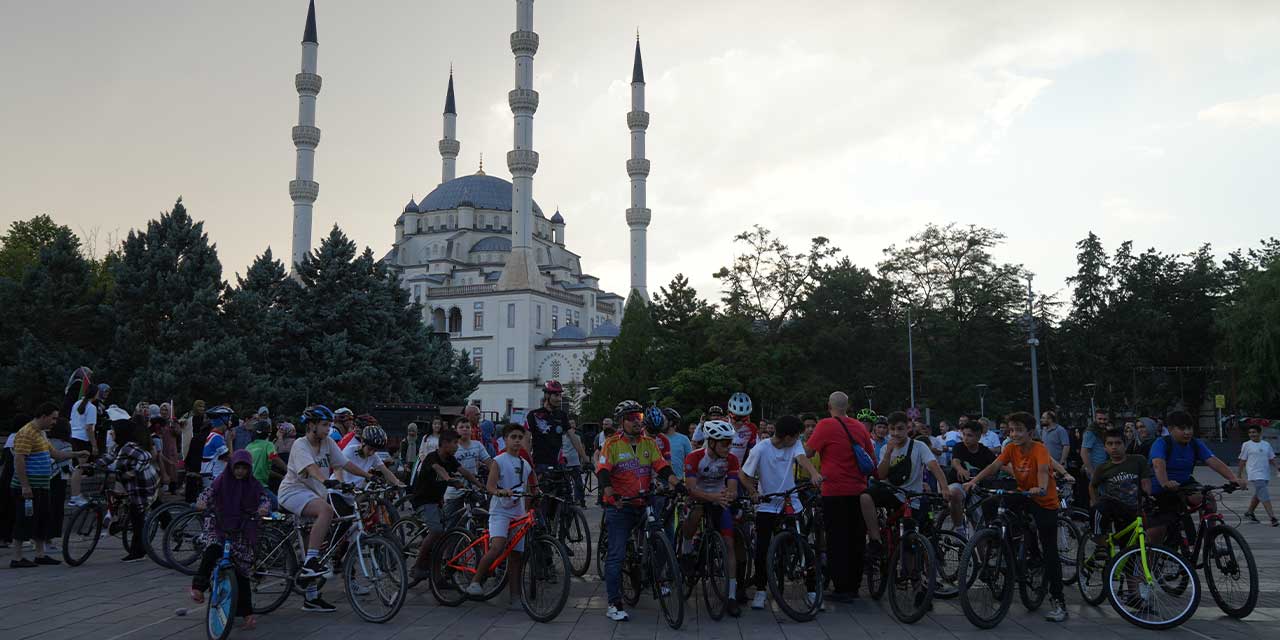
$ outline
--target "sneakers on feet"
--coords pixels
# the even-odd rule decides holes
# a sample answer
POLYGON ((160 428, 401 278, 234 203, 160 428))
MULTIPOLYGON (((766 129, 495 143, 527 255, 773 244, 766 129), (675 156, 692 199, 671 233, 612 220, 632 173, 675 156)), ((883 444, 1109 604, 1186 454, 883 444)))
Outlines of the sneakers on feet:
POLYGON ((619 607, 611 604, 606 611, 606 617, 613 621, 620 622, 624 622, 629 620, 629 616, 626 611, 619 607))
POLYGON ((73 496, 68 500, 68 504, 73 507, 79 507, 89 503, 84 497, 76 495, 78 496, 73 496))
POLYGON ((31 568, 38 567, 38 564, 30 560, 24 558, 17 560, 12 560, 9 565, 11 569, 22 568, 31 568))
POLYGON ((62 564, 62 562, 47 555, 43 556, 39 556, 34 559, 35 564, 39 565, 52 566, 58 565, 62 564))
POLYGON ((1060 623, 1067 619, 1068 614, 1065 603, 1062 599, 1055 598, 1051 598, 1051 609, 1046 613, 1045 618, 1048 621, 1060 623))
POLYGON ((305 612, 310 612, 331 613, 336 611, 336 607, 326 602, 319 595, 315 599, 305 600, 301 609, 305 612))
POLYGON ((764 609, 767 599, 767 593, 762 590, 757 590, 750 605, 753 610, 760 610, 764 609))
POLYGON ((327 578, 333 575, 332 570, 318 557, 312 557, 305 562, 300 573, 300 578, 315 578, 320 577, 327 578))
POLYGON ((122 558, 122 563, 132 563, 140 561, 146 559, 146 554, 133 554, 131 553, 122 558))
POLYGON ((736 599, 731 599, 727 602, 726 611, 730 616, 736 618, 741 616, 742 612, 740 605, 736 599))
POLYGON ((1270 520, 1270 525, 1273 527, 1280 527, 1280 519, 1278 519, 1274 517, 1273 516, 1270 520))
POLYGON ((1249 521, 1255 523, 1259 522, 1255 514, 1251 511, 1245 511, 1244 518, 1249 521))
POLYGON ((484 590, 480 583, 472 582, 467 585, 466 591, 467 595, 475 597, 479 597, 484 595, 484 590))

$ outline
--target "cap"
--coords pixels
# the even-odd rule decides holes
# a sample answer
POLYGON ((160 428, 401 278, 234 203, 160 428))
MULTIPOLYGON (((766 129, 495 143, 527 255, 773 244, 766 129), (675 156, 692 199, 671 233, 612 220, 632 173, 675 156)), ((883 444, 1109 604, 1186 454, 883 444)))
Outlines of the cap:
POLYGON ((257 411, 257 415, 269 415, 269 410, 267 406, 260 406, 257 411))
POLYGON ((150 418, 161 418, 161 409, 159 405, 154 404, 150 404, 148 408, 148 413, 150 418))

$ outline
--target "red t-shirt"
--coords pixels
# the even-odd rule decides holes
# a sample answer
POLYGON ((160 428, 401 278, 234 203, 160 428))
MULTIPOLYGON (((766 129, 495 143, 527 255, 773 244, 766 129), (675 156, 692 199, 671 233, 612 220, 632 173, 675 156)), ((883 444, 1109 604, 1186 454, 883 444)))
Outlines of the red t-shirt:
POLYGON ((656 443, 665 460, 671 463, 671 450, 669 438, 664 434, 660 433, 652 436, 656 443))
POLYGON ((356 431, 354 430, 344 435, 338 442, 339 449, 343 449, 354 439, 356 435, 356 431))
POLYGON ((820 454, 821 472, 824 479, 821 489, 823 496, 846 496, 859 495, 867 489, 868 483, 867 477, 860 471, 845 429, 870 457, 875 453, 868 430, 859 420, 842 416, 843 426, 835 418, 827 417, 818 422, 812 434, 804 444, 805 448, 820 454))

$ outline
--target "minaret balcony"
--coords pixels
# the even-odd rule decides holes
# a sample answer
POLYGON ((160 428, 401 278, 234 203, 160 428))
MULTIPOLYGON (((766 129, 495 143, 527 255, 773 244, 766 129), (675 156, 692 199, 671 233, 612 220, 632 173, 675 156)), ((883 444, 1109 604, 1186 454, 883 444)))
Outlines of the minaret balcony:
POLYGON ((319 128, 313 126, 303 125, 297 125, 292 128, 292 138, 295 146, 313 148, 317 147, 320 141, 321 132, 319 128))
POLYGON ((529 89, 515 89, 509 92, 509 103, 511 111, 516 114, 531 114, 537 111, 539 103, 539 95, 537 91, 529 89))
POLYGON ((317 182, 309 180, 292 180, 289 184, 289 191, 292 200, 299 203, 313 203, 318 197, 318 190, 319 186, 317 182))
POLYGON ((510 43, 513 54, 517 56, 524 55, 534 56, 539 48, 539 37, 537 33, 532 31, 514 31, 510 37, 510 43))
POLYGON ((651 220, 651 210, 648 208, 633 208, 626 209, 626 221, 629 227, 647 227, 651 220))
POLYGON ((441 139, 439 142, 439 151, 441 155, 445 157, 454 158, 459 154, 460 148, 460 144, 458 140, 450 139, 441 139))
POLYGON ((648 128, 650 120, 650 114, 645 111, 632 111, 627 114, 627 125, 630 130, 644 130, 648 128))
POLYGON ((519 149, 507 152, 507 161, 508 167, 512 174, 526 174, 531 175, 535 173, 539 165, 539 158, 538 153, 532 150, 528 150, 519 149))
POLYGON ((299 94, 315 96, 320 92, 322 85, 322 80, 320 75, 312 73, 300 72, 295 77, 295 86, 299 94))
POLYGON ((641 158, 639 159, 627 159, 626 165, 627 173, 630 177, 644 177, 650 174, 650 160, 641 158))

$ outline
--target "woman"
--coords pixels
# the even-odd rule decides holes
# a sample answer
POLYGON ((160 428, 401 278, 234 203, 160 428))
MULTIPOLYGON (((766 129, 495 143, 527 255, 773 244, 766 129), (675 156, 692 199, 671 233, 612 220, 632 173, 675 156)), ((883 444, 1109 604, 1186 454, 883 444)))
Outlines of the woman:
POLYGON ((432 420, 430 433, 423 438, 422 443, 420 447, 418 456, 420 460, 423 459, 432 452, 438 449, 439 443, 439 436, 443 428, 444 421, 438 417, 432 420))
MULTIPOLYGON (((177 493, 178 483, 178 432, 179 428, 173 417, 172 406, 168 403, 164 403, 159 406, 159 419, 158 428, 161 444, 157 453, 162 477, 167 476, 167 492, 171 495, 177 493)), ((157 428, 157 423, 153 420, 153 428, 157 428)))
POLYGON ((281 460, 287 465, 291 450, 297 438, 296 427, 292 424, 286 421, 281 421, 277 427, 277 432, 275 441, 276 451, 281 460))
POLYGON ((130 525, 135 534, 131 536, 127 554, 122 561, 126 563, 135 562, 146 558, 142 537, 136 533, 142 531, 147 510, 154 497, 158 481, 158 474, 155 467, 150 430, 145 422, 130 417, 118 408, 113 407, 107 411, 118 448, 115 454, 102 459, 100 464, 116 475, 116 479, 122 484, 130 502, 130 525))
POLYGON ((209 432, 205 419, 206 406, 204 400, 196 400, 190 413, 187 417, 183 435, 185 484, 185 501, 190 504, 195 503, 203 488, 203 481, 200 474, 203 447, 209 432))
POLYGON ((232 541, 232 557, 237 583, 236 614, 244 619, 243 630, 253 630, 256 626, 257 620, 252 608, 251 589, 248 579, 253 563, 253 550, 257 540, 258 517, 268 514, 269 499, 261 484, 251 475, 252 455, 244 449, 232 453, 228 470, 217 477, 210 486, 201 493, 196 504, 197 508, 206 511, 204 522, 204 539, 206 544, 199 570, 193 578, 188 594, 196 604, 204 601, 204 591, 209 587, 212 570, 222 556, 224 542, 230 537, 232 541))

